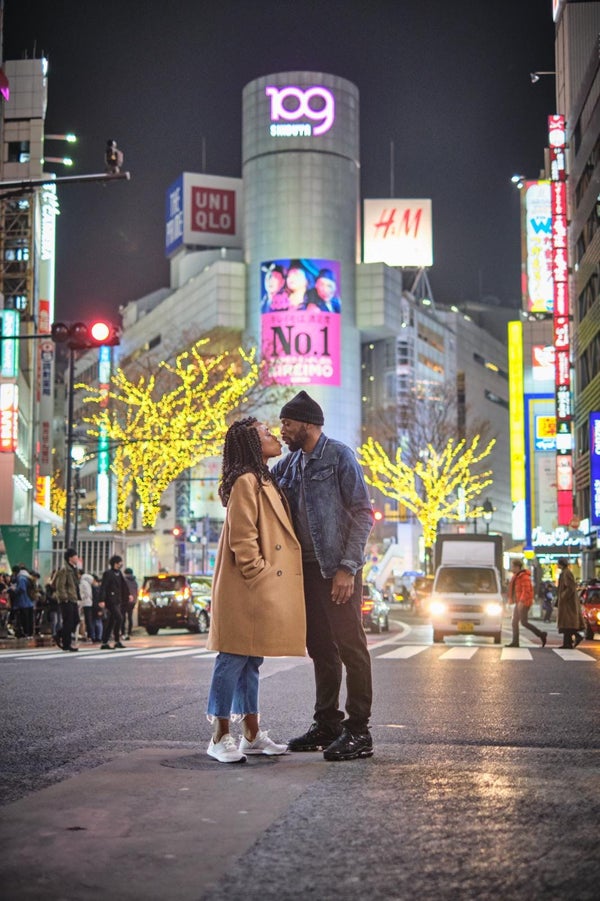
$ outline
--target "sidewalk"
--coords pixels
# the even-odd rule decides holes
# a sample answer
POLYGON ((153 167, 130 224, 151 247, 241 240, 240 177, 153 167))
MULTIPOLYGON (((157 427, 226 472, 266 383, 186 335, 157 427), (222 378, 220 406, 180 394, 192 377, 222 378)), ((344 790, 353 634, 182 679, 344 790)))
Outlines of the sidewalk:
POLYGON ((256 757, 241 766, 219 766, 202 751, 182 750, 140 749, 28 796, 0 810, 0 845, 3 849, 2 896, 13 901, 83 901, 112 898, 118 901, 198 901, 232 865, 311 783, 318 781, 330 766, 317 755, 288 755, 278 758, 256 757))

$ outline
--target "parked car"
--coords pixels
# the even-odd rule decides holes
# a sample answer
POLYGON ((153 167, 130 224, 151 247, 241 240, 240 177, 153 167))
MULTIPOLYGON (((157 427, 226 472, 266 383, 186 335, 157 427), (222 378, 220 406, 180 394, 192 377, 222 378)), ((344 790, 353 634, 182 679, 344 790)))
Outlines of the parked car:
POLYGON ((581 593, 580 598, 582 605, 581 609, 585 624, 585 637, 589 640, 593 640, 595 634, 600 634, 600 581, 594 580, 586 585, 581 593))
POLYGON ((139 596, 138 615, 139 625, 145 628, 149 635, 156 635, 160 628, 186 628, 192 633, 208 632, 210 621, 212 576, 160 573, 145 577, 139 596))
POLYGON ((382 593, 373 585, 369 583, 364 583, 361 609, 363 626, 367 631, 378 633, 389 631, 389 607, 383 597, 382 593))

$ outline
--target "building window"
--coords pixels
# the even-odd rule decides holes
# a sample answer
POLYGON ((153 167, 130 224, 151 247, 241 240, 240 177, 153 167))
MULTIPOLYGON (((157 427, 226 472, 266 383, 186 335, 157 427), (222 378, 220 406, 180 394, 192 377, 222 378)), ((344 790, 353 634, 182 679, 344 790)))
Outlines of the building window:
POLYGON ((30 159, 30 141, 14 141, 8 143, 8 157, 7 162, 12 163, 27 163, 30 159))

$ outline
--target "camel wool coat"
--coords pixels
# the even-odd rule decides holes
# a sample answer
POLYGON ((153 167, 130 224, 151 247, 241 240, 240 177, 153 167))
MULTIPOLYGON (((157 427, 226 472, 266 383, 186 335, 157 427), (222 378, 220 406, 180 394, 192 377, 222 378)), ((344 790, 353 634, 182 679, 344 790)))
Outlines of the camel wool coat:
POLYGON ((235 480, 227 506, 225 521, 219 542, 213 580, 210 629, 207 648, 233 654, 253 656, 305 656, 306 622, 303 586, 301 548, 292 526, 287 503, 280 495, 275 485, 269 482, 260 485, 254 473, 245 473, 235 480))

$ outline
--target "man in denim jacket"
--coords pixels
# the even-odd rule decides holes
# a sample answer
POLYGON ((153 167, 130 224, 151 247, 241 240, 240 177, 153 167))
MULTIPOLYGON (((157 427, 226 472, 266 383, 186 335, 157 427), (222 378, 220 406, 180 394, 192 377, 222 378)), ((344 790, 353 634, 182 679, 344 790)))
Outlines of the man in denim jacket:
POLYGON ((372 509, 362 471, 351 448, 322 434, 323 410, 305 391, 301 391, 281 409, 281 435, 291 452, 274 466, 273 473, 290 506, 294 526, 302 548, 305 599, 307 618, 307 649, 314 665, 316 692, 314 721, 306 733, 289 741, 290 751, 312 751, 324 748, 325 760, 345 760, 371 756, 374 750, 368 726, 372 699, 371 663, 361 617, 362 571, 366 544, 373 522, 372 509), (342 676, 342 663, 346 667, 347 719, 338 707, 342 676))

